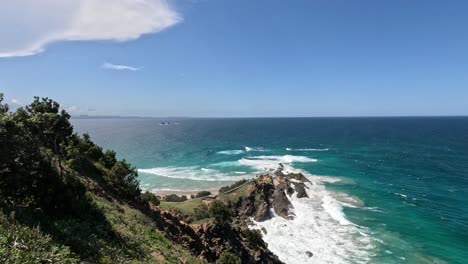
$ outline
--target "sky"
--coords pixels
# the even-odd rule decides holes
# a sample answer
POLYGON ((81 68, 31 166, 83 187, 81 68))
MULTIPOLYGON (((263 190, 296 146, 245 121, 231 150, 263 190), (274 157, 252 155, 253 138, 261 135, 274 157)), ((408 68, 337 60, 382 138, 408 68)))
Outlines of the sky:
POLYGON ((73 115, 170 116, 210 117, 294 117, 317 116, 391 116, 468 115, 468 1, 397 0, 387 1, 363 0, 173 0, 17 0, 0 3, 0 89, 11 108, 20 107, 32 101, 33 96, 49 97, 57 101, 73 115))

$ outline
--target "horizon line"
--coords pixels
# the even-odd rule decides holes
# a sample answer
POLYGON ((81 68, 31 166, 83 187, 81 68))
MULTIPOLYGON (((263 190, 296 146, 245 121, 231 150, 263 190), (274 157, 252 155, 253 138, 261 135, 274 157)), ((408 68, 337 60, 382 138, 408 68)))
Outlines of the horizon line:
POLYGON ((110 115, 71 115, 71 118, 76 119, 171 119, 169 118, 178 119, 256 119, 271 119, 294 118, 430 118, 445 117, 449 118, 464 117, 468 117, 468 115, 398 115, 364 116, 301 116, 244 116, 246 117, 238 116, 224 116, 226 117, 220 116, 219 117, 213 116, 196 117, 190 116, 132 116, 110 115))

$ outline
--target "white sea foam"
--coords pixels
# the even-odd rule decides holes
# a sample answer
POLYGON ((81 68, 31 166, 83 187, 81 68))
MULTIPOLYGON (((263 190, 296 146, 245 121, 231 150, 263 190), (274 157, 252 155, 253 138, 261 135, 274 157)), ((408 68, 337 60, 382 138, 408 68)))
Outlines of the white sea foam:
POLYGON ((298 149, 286 148, 287 151, 300 151, 304 152, 313 151, 329 151, 329 149, 327 148, 304 148, 298 149))
POLYGON ((248 152, 253 151, 264 151, 264 148, 262 147, 250 147, 246 146, 245 145, 244 150, 248 152))
POLYGON ((292 172, 302 172, 311 182, 306 184, 309 189, 305 189, 310 198, 297 198, 295 194, 289 199, 294 208, 295 219, 287 220, 272 213, 273 217, 263 222, 254 222, 253 229, 260 229, 265 228, 266 234, 262 232, 264 241, 268 243, 268 248, 286 263, 366 263, 370 261, 370 251, 373 247, 371 238, 366 234, 367 230, 349 221, 342 210, 343 206, 362 206, 361 202, 358 198, 341 193, 334 193, 326 189, 324 182, 335 182, 338 178, 323 176, 313 176, 293 167, 290 163, 295 162, 314 162, 315 160, 303 156, 260 156, 241 159, 241 163, 257 168, 276 168, 279 161, 285 164, 285 170, 292 172), (312 258, 307 256, 306 251, 313 252, 312 258))
MULTIPOLYGON (((285 156, 258 156, 246 157, 237 161, 241 165, 254 167, 256 169, 262 171, 267 170, 275 170, 278 166, 279 163, 286 165, 290 164, 294 162, 315 162, 318 160, 303 156, 283 155, 285 156)), ((288 172, 288 171, 292 172, 294 170, 289 166, 285 166, 285 171, 288 172)))
POLYGON ((244 153, 244 150, 225 150, 223 151, 218 151, 217 154, 232 155, 238 155, 244 153))
POLYGON ((229 173, 221 172, 215 169, 203 168, 193 166, 191 167, 161 167, 146 169, 138 169, 138 172, 157 175, 158 176, 181 179, 185 179, 201 181, 234 181, 238 180, 242 178, 248 178, 248 175, 240 176, 236 173, 229 173))
POLYGON ((281 217, 275 216, 269 220, 262 222, 256 222, 252 228, 258 229, 265 228, 267 234, 263 234, 263 238, 268 244, 270 250, 286 263, 366 263, 370 260, 370 256, 369 252, 372 248, 372 240, 366 234, 364 228, 358 226, 347 220, 342 210, 341 204, 331 196, 322 184, 308 184, 306 185, 310 188, 307 192, 310 198, 298 198, 294 195, 289 198, 294 208, 294 212, 296 217, 292 220, 287 220, 281 217), (313 256, 309 258, 306 254, 307 251, 313 252, 313 256))

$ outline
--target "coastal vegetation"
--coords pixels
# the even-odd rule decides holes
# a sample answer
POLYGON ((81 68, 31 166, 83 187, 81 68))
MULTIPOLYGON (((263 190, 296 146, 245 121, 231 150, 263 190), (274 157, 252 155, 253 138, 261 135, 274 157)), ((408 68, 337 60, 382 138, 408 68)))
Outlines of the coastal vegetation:
POLYGON ((141 192, 136 168, 124 160, 119 160, 113 150, 104 150, 93 142, 88 134, 79 135, 73 131, 69 114, 60 108, 58 103, 48 98, 35 97, 31 104, 11 112, 0 93, 0 263, 213 263, 242 263, 246 262, 281 263, 269 250, 258 232, 249 230, 245 222, 238 220, 248 215, 240 214, 235 203, 242 204, 242 197, 252 195, 254 183, 245 180, 221 189, 225 192, 216 197, 207 191, 199 192, 193 200, 185 196, 167 195, 163 201, 151 192, 141 192))
POLYGON ((0 263, 78 263, 82 260, 95 263, 127 262, 142 263, 157 262, 176 263, 181 260, 196 263, 205 261, 191 255, 189 251, 167 239, 160 229, 149 208, 159 204, 159 200, 150 193, 141 194, 136 169, 124 160, 117 160, 115 152, 103 149, 93 143, 87 134, 80 136, 74 132, 69 120, 71 116, 65 111, 60 109, 59 104, 51 99, 35 97, 31 104, 11 112, 0 93, 0 263))

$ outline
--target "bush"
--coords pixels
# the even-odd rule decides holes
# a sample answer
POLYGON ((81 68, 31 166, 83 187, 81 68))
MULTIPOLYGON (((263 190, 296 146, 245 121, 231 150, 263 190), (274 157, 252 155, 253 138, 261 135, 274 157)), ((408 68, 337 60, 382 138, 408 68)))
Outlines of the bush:
POLYGON ((217 262, 219 264, 241 264, 241 259, 237 256, 225 250, 225 251, 222 252, 217 262))
POLYGON ((201 191, 197 193, 196 198, 206 197, 207 196, 212 195, 212 193, 208 191, 201 191))
POLYGON ((0 263, 46 263, 46 261, 52 263, 80 263, 79 257, 72 253, 69 247, 55 243, 50 235, 43 234, 38 228, 32 228, 9 222, 11 221, 4 214, 0 212, 0 263))
POLYGON ((141 194, 141 200, 146 203, 152 203, 154 205, 158 206, 160 205, 160 201, 156 196, 156 195, 150 192, 146 191, 145 193, 141 194))
POLYGON ((256 248, 263 244, 264 242, 262 238, 262 236, 259 230, 244 229, 244 233, 246 237, 246 238, 253 247, 256 248))
POLYGON ((231 221, 231 212, 229 208, 222 202, 217 200, 212 201, 210 204, 208 212, 210 216, 211 217, 215 218, 216 222, 220 225, 226 225, 230 223, 231 221))
POLYGON ((208 207, 204 204, 202 204, 195 208, 194 209, 194 215, 193 217, 195 221, 201 220, 204 219, 209 218, 208 207))
POLYGON ((128 198, 134 198, 139 196, 141 192, 137 178, 138 174, 136 168, 132 166, 124 160, 118 160, 114 165, 111 170, 111 175, 109 180, 111 186, 118 190, 127 195, 128 198))
POLYGON ((184 196, 178 196, 175 194, 171 194, 166 196, 165 196, 164 200, 168 202, 183 202, 187 200, 187 196, 183 195, 184 196))
POLYGON ((227 192, 236 188, 247 182, 247 180, 245 179, 241 180, 240 180, 229 186, 226 186, 219 189, 219 193, 222 193, 227 192))

